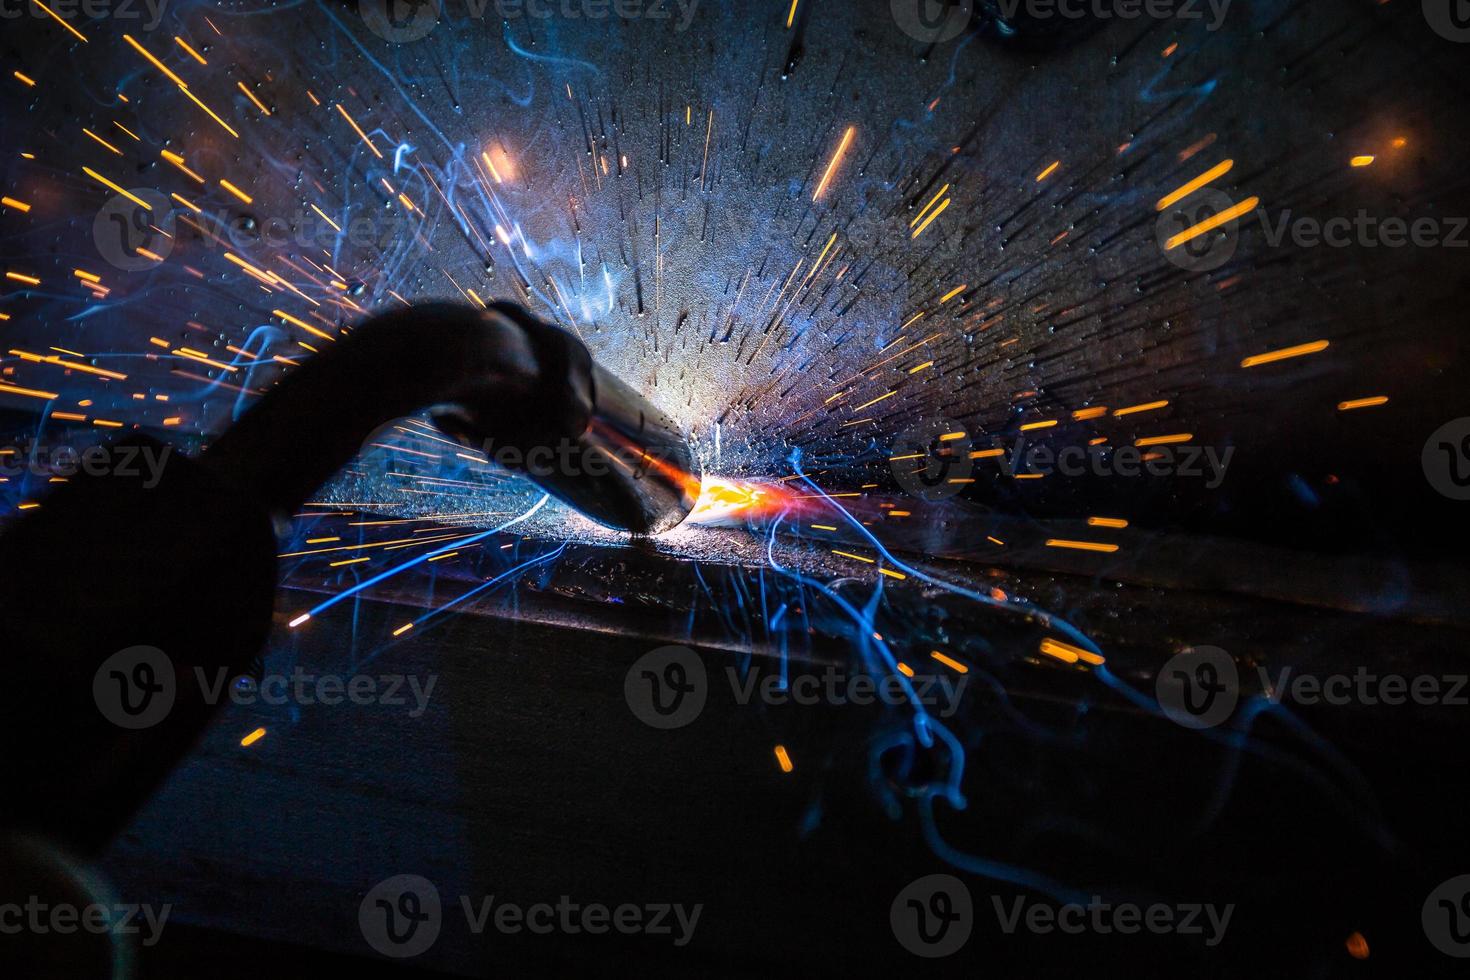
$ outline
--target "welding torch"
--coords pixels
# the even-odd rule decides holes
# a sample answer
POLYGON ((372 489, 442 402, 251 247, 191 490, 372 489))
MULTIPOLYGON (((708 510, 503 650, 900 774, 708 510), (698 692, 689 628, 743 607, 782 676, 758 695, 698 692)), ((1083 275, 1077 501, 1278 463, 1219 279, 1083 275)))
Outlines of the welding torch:
MULTIPOLYGON (((431 303, 369 318, 288 375, 196 458, 173 455, 156 485, 119 475, 89 475, 63 486, 0 534, 0 618, 9 633, 10 671, 0 690, 0 715, 10 738, 0 761, 0 826, 43 835, 81 853, 96 852, 129 821, 138 807, 192 746, 216 709, 201 680, 247 672, 270 631, 277 574, 277 537, 293 514, 384 425, 426 409, 445 434, 478 451, 493 443, 530 459, 537 447, 573 446, 580 461, 596 458, 603 464, 539 468, 526 474, 545 490, 601 524, 637 534, 659 534, 683 521, 697 501, 701 473, 690 443, 676 422, 596 363, 580 340, 508 303, 482 309, 431 303), (108 686, 136 681, 144 693, 163 684, 158 676, 109 676, 104 667, 113 655, 140 646, 164 651, 172 667, 173 703, 165 718, 143 727, 122 727, 98 710, 108 686)), ((163 448, 144 435, 123 442, 163 448)))

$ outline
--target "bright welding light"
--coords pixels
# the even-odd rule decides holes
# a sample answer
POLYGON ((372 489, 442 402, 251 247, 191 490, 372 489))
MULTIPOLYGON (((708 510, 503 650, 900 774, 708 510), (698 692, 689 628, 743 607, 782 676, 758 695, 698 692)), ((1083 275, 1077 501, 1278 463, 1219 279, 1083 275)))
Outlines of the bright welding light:
POLYGON ((704 476, 699 500, 685 523, 705 525, 741 525, 749 521, 774 516, 792 505, 793 498, 789 491, 777 484, 760 484, 709 476, 704 476))

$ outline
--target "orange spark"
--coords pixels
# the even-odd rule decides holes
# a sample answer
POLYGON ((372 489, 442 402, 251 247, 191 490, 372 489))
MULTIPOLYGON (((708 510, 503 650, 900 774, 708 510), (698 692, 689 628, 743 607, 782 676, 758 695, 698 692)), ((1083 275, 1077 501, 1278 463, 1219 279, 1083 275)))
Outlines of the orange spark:
POLYGON ((822 179, 817 188, 813 198, 814 201, 820 200, 825 192, 841 161, 853 142, 856 132, 856 126, 849 126, 844 135, 832 158, 822 179))

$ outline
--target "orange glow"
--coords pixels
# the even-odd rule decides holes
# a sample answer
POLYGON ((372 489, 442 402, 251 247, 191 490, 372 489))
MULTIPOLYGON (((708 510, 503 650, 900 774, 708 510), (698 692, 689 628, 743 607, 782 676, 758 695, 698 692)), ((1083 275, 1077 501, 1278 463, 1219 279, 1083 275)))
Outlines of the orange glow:
POLYGON ((88 38, 75 29, 54 11, 40 0, 32 0, 33 3, 73 35, 84 43, 88 42, 88 38))
POLYGON ((1083 648, 1050 638, 1046 638, 1041 641, 1039 648, 1040 652, 1053 657, 1065 663, 1074 664, 1080 662, 1095 666, 1105 663, 1105 659, 1083 648))
POLYGON ((846 131, 830 162, 822 179, 817 188, 813 197, 814 201, 820 200, 828 187, 841 161, 853 142, 856 132, 856 126, 849 126, 846 131))
POLYGON ((1337 407, 1339 411, 1347 411, 1380 406, 1388 403, 1389 399, 1385 396, 1374 396, 1340 402, 1337 407))
POLYGON ((1252 356, 1242 359, 1241 368, 1248 368, 1305 355, 1317 353, 1327 349, 1330 345, 1326 339, 1314 342, 1252 356))
POLYGON ((1208 170, 1175 190, 1156 203, 1156 210, 1162 212, 1220 177, 1229 173, 1233 167, 1234 161, 1228 159, 1208 170))
POLYGON ((706 524, 750 518, 772 517, 793 504, 794 498, 783 488, 774 484, 758 484, 706 476, 700 489, 698 501, 688 520, 692 523, 706 524))
POLYGON ((1049 547, 1105 553, 1112 553, 1119 550, 1119 545, 1094 542, 1059 539, 1049 539, 1044 543, 1049 547))
POLYGON ((1171 237, 1165 244, 1166 251, 1171 250, 1255 210, 1260 202, 1258 197, 1251 197, 1171 237))
POLYGON ((961 662, 947 656, 939 651, 931 651, 930 656, 935 660, 947 666, 961 674, 968 673, 969 668, 961 662))
POLYGON ((492 177, 497 184, 502 184, 507 180, 512 180, 517 175, 513 160, 507 151, 500 145, 492 145, 482 152, 481 158, 488 168, 492 177))

